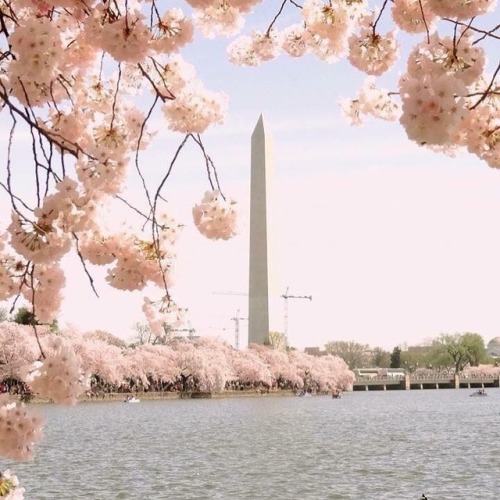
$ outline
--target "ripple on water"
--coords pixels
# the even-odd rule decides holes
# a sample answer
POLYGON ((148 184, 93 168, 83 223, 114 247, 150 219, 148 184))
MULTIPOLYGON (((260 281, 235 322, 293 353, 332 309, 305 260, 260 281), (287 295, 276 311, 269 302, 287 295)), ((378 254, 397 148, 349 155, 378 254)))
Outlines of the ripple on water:
POLYGON ((497 500, 500 484, 497 476, 500 460, 495 448, 500 436, 500 390, 490 390, 490 397, 473 402, 466 391, 408 391, 352 393, 337 402, 328 397, 145 401, 138 405, 116 403, 79 405, 75 408, 48 406, 43 408, 47 418, 46 437, 33 464, 1 464, 16 471, 27 491, 26 500, 204 500, 317 500, 334 499, 368 500, 372 498, 392 500, 418 500, 424 491, 430 500, 497 500))

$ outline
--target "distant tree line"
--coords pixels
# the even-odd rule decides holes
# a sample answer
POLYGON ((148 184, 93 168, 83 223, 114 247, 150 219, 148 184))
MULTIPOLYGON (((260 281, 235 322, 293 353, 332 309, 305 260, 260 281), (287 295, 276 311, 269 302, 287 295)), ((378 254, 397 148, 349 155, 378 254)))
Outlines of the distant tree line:
POLYGON ((500 360, 496 360, 488 355, 483 337, 477 333, 466 332, 452 334, 444 333, 432 340, 428 345, 415 347, 404 351, 397 345, 391 352, 379 347, 372 348, 368 344, 364 344, 353 341, 330 341, 325 346, 325 352, 341 357, 351 369, 375 367, 382 368, 403 368, 411 372, 421 368, 441 370, 452 370, 458 373, 468 366, 473 367, 483 364, 497 364, 500 360))

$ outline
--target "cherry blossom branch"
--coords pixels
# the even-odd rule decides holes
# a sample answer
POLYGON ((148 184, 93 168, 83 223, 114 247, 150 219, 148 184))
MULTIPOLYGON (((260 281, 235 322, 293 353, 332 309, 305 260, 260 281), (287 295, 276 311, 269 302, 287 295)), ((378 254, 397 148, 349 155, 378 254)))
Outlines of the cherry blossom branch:
POLYGON ((120 85, 122 72, 121 69, 121 64, 118 64, 118 76, 116 84, 116 90, 113 97, 112 110, 112 115, 110 124, 109 128, 111 132, 113 129, 114 122, 116 115, 116 105, 119 93, 119 89, 120 85))
POLYGON ((266 32, 266 36, 269 37, 271 31, 274 25, 282 13, 285 6, 288 0, 282 0, 282 3, 277 13, 271 22, 266 32))
POLYGON ((12 175, 11 170, 11 157, 12 147, 15 129, 17 124, 15 117, 11 111, 11 116, 13 121, 9 136, 7 152, 7 160, 6 164, 7 176, 6 182, 8 183, 6 187, 2 182, 1 186, 2 185, 9 195, 11 199, 11 205, 14 210, 19 213, 15 200, 19 198, 14 197, 12 189, 11 180, 12 175))
POLYGON ((151 221, 151 217, 140 210, 136 207, 134 206, 127 200, 120 195, 116 194, 118 195, 115 195, 115 198, 122 202, 126 205, 132 210, 134 211, 143 218, 145 219, 146 223, 150 221, 151 221))
POLYGON ((211 170, 213 171, 213 175, 215 179, 215 184, 221 195, 224 200, 227 200, 222 192, 219 182, 217 171, 213 162, 211 158, 207 153, 204 146, 199 133, 195 138, 193 135, 193 139, 200 148, 204 157, 205 161, 208 178, 210 185, 213 191, 215 189, 214 184, 212 180, 212 175, 211 170))
POLYGON ((34 331, 36 340, 41 353, 41 357, 44 358, 46 357, 41 344, 36 326, 36 314, 35 293, 36 293, 34 281, 34 276, 35 264, 31 264, 31 269, 28 273, 30 277, 30 288, 32 292, 32 300, 31 300, 33 320, 31 325, 34 331))
POLYGON ((27 114, 23 113, 19 108, 12 103, 2 82, 0 82, 0 97, 10 110, 17 114, 20 117, 29 125, 34 128, 44 137, 49 141, 57 145, 63 152, 64 150, 76 158, 79 152, 80 152, 88 156, 77 143, 73 143, 62 137, 61 135, 46 131, 34 120, 27 114), (74 150, 68 149, 67 144, 74 146, 74 150), (59 138, 63 141, 62 143, 59 138))
MULTIPOLYGON (((175 98, 171 92, 167 89, 170 95, 164 95, 159 89, 156 84, 146 71, 141 64, 136 65, 139 69, 142 75, 146 78, 153 88, 156 94, 164 103, 167 100, 172 100, 175 98)), ((158 70, 157 66, 157 62, 153 59, 152 59, 154 67, 164 83, 166 83, 158 70)))
POLYGON ((79 240, 78 235, 74 232, 71 233, 75 241, 76 247, 76 251, 85 272, 89 280, 90 285, 95 295, 99 298, 99 295, 95 287, 93 278, 88 269, 84 258, 81 252, 79 244, 79 240))
MULTIPOLYGON (((456 43, 456 46, 454 43, 454 48, 455 54, 456 56, 456 51, 460 42, 462 39, 466 34, 469 29, 471 29, 472 22, 474 21, 475 17, 471 18, 467 26, 466 27, 462 32, 456 43)), ((459 25, 455 24, 455 28, 454 33, 456 29, 456 27, 459 25)), ((455 41, 455 36, 454 39, 455 41)))
POLYGON ((480 103, 484 101, 487 97, 488 96, 490 91, 494 84, 496 77, 500 70, 500 62, 499 62, 491 80, 489 84, 481 98, 470 108, 469 108, 471 111, 478 107, 480 103))
POLYGON ((161 195, 161 191, 166 181, 170 175, 174 165, 180 153, 189 139, 193 135, 187 134, 178 147, 171 161, 167 172, 160 183, 154 197, 153 206, 151 210, 152 232, 153 243, 157 260, 166 294, 168 295, 168 286, 165 277, 165 270, 162 263, 163 257, 161 253, 160 244, 159 231, 158 229, 159 225, 156 218, 158 201, 161 195))
MULTIPOLYGON (((443 21, 449 22, 460 26, 467 27, 473 31, 481 34, 484 36, 473 42, 473 44, 476 44, 480 41, 487 37, 490 37, 495 39, 500 40, 500 36, 493 33, 499 29, 500 29, 500 25, 495 26, 492 30, 488 31, 478 28, 474 26, 470 26, 466 23, 454 19, 446 18, 442 18, 443 21)), ((421 2, 421 0, 418 1, 421 2)))
POLYGON ((376 27, 385 9, 388 2, 388 0, 384 0, 383 4, 377 17, 374 22, 372 27, 373 33, 374 36, 376 33, 376 27))
MULTIPOLYGON (((33 209, 28 206, 21 198, 15 195, 9 189, 4 183, 0 181, 0 187, 1 187, 9 194, 10 198, 15 200, 22 204, 26 210, 33 212, 33 209)), ((14 206, 14 203, 10 203, 12 207, 16 213, 20 214, 19 210, 14 206)))
MULTIPOLYGON (((499 24, 496 26, 491 30, 482 34, 484 35, 480 37, 471 44, 474 45, 478 43, 483 40, 489 36, 493 38, 497 38, 500 39, 500 37, 498 37, 495 35, 492 34, 499 29, 500 29, 500 24, 499 24)), ((475 29, 475 31, 480 32, 481 32, 481 30, 475 29)))
POLYGON ((419 6, 423 22, 424 22, 425 29, 426 29, 427 43, 430 43, 430 34, 428 24, 426 19, 425 14, 422 3, 422 0, 418 0, 419 4, 419 6))
POLYGON ((156 105, 160 97, 157 93, 153 102, 150 108, 142 124, 141 123, 141 128, 137 143, 135 155, 135 167, 138 174, 141 180, 142 185, 151 211, 152 207, 151 197, 148 189, 146 183, 145 179, 140 168, 139 161, 139 153, 142 140, 146 124, 149 120, 156 105))
POLYGON ((184 147, 188 139, 193 136, 191 134, 187 134, 184 138, 181 143, 178 147, 170 163, 166 173, 160 183, 157 189, 154 197, 153 208, 153 217, 156 212, 157 203, 164 185, 171 173, 174 165, 180 153, 184 147))

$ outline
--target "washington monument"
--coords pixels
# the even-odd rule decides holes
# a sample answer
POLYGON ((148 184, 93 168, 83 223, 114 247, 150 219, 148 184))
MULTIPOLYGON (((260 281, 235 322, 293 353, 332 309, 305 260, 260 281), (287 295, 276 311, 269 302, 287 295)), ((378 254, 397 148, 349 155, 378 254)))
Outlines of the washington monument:
POLYGON ((270 288, 269 257, 270 253, 269 242, 269 233, 270 227, 268 206, 267 205, 270 188, 270 179, 274 170, 272 145, 270 139, 266 137, 263 119, 261 115, 251 137, 251 176, 250 207, 250 247, 249 270, 249 301, 248 318, 249 322, 248 343, 264 344, 269 338, 269 306, 270 288))

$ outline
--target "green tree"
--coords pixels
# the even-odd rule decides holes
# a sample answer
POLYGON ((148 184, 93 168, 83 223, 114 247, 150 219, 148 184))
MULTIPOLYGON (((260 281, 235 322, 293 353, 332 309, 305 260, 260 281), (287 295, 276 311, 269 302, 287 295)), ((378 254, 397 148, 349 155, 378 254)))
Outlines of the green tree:
POLYGON ((57 319, 54 319, 50 324, 50 329, 52 333, 58 334, 60 333, 60 329, 59 324, 57 319))
POLYGON ((390 368, 401 368, 401 348, 397 346, 393 349, 393 350, 390 356, 390 368))
POLYGON ((487 359, 487 355, 483 337, 476 333, 465 332, 467 333, 446 334, 442 334, 434 341, 435 354, 445 358, 444 354, 447 354, 456 373, 462 371, 466 365, 476 366, 487 359))
POLYGON ((467 332, 462 334, 461 341, 465 349, 468 360, 471 366, 477 366, 482 363, 486 362, 487 358, 488 358, 484 341, 483 337, 480 334, 467 332))
POLYGON ((359 343, 352 341, 332 341, 325 344, 325 349, 327 353, 338 356, 344 360, 351 370, 356 368, 360 368, 364 366, 368 363, 368 358, 367 353, 369 350, 369 345, 359 343))
POLYGON ((372 363, 374 367, 383 368, 390 368, 390 358, 391 356, 389 352, 385 350, 380 347, 376 347, 372 350, 371 355, 372 359, 372 363))
POLYGON ((25 307, 19 308, 14 316, 13 321, 16 323, 24 325, 38 325, 40 324, 36 318, 34 314, 25 307))

